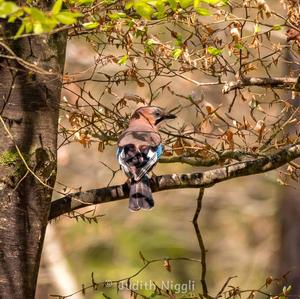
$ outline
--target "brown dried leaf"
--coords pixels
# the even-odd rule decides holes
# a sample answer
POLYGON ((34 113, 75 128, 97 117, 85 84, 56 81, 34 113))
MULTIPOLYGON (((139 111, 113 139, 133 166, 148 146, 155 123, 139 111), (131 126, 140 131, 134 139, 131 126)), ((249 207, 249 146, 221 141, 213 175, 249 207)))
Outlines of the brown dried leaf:
POLYGON ((174 143, 172 147, 174 152, 178 155, 182 155, 184 151, 183 145, 181 141, 181 138, 178 138, 175 143, 174 143))
POLYGON ((271 284, 273 280, 272 276, 270 276, 266 278, 266 282, 265 283, 266 287, 270 285, 271 284))
POLYGON ((83 144, 84 148, 89 147, 91 145, 91 141, 90 136, 87 132, 76 132, 74 135, 74 140, 79 142, 79 143, 83 144))
POLYGON ((165 261, 164 259, 164 266, 168 272, 171 272, 171 266, 170 261, 166 259, 165 261))
POLYGON ((202 133, 207 133, 205 134, 211 133, 214 129, 214 125, 210 119, 207 119, 205 120, 201 123, 200 123, 198 127, 199 127, 199 128, 202 133))
POLYGON ((296 40, 300 42, 300 32, 298 30, 291 28, 286 31, 287 41, 288 42, 292 40, 296 40))
POLYGON ((72 127, 76 128, 80 127, 80 122, 81 120, 79 115, 75 113, 73 115, 72 113, 69 117, 69 121, 72 127))
POLYGON ((238 43, 241 37, 239 29, 237 27, 233 27, 232 29, 231 27, 230 33, 235 43, 238 43))
POLYGON ((206 105, 205 107, 207 111, 209 114, 212 113, 213 110, 211 105, 206 105))
POLYGON ((228 129, 225 134, 226 140, 226 141, 229 145, 232 150, 234 147, 234 140, 233 142, 234 133, 229 129, 228 129))
POLYGON ((251 126, 248 120, 246 120, 246 119, 243 115, 243 125, 242 129, 247 130, 251 127, 251 126))
POLYGON ((266 127, 265 122, 263 120, 259 120, 258 122, 257 120, 256 126, 254 128, 255 131, 259 133, 259 137, 258 139, 259 143, 261 142, 263 133, 266 127))
POLYGON ((169 156, 173 156, 173 155, 172 151, 168 150, 165 150, 163 154, 163 155, 168 157, 169 156))
POLYGON ((144 83, 138 80, 136 80, 137 83, 139 87, 143 87, 146 85, 144 83))
POLYGON ((209 114, 213 113, 216 109, 210 102, 205 101, 204 104, 204 106, 206 110, 208 113, 209 114))
POLYGON ((98 144, 98 150, 99 152, 103 152, 105 148, 105 146, 103 142, 101 140, 98 144))
POLYGON ((264 120, 258 120, 254 128, 255 131, 259 133, 265 126, 265 124, 264 120))

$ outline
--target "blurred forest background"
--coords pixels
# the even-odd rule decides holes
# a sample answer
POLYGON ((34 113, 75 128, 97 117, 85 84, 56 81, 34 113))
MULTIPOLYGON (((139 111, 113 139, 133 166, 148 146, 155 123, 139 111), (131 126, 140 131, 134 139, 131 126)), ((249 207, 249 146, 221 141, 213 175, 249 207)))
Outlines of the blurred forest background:
MULTIPOLYGON (((90 285, 92 272, 97 281, 118 279, 128 277, 144 266, 139 251, 148 259, 180 256, 185 257, 200 258, 199 247, 192 222, 198 194, 198 189, 181 189, 154 193, 156 208, 148 212, 129 213, 126 200, 109 203, 96 207, 87 207, 86 211, 93 210, 93 215, 103 215, 98 218, 98 223, 63 216, 49 225, 46 238, 39 278, 37 298, 45 298, 51 294, 69 295, 81 289, 82 284, 90 285)), ((298 187, 284 186, 278 183, 280 169, 269 173, 241 178, 221 183, 205 190, 199 223, 207 251, 207 280, 209 288, 212 293, 218 292, 229 277, 237 276, 229 283, 242 289, 260 288, 269 276, 278 277, 286 274, 287 270, 297 272, 300 264, 294 264, 294 268, 282 266, 281 240, 285 227, 285 218, 291 219, 300 205, 300 203, 289 198, 298 197, 298 187)), ((98 150, 98 144, 94 143, 85 147, 76 141, 61 147, 58 152, 58 177, 55 189, 65 191, 64 186, 85 190, 103 187, 109 184, 122 184, 126 179, 123 173, 119 170, 111 182, 113 171, 119 169, 116 159, 116 146, 107 147, 103 152, 98 150)), ((167 271, 162 262, 151 265, 135 279, 139 281, 154 280, 159 286, 161 281, 171 280, 180 284, 191 280, 195 281, 195 291, 201 291, 200 281, 201 267, 197 262, 173 261, 171 271, 167 271)), ((94 66, 95 52, 83 38, 75 37, 68 42, 65 73, 79 73, 94 66)), ((231 97, 222 94, 221 86, 205 87, 198 87, 180 78, 173 78, 173 83, 182 93, 198 95, 203 94, 205 100, 215 106, 223 102, 230 103, 231 97)), ((197 168, 178 163, 158 164, 153 173, 158 174, 203 171, 204 167, 197 168)), ((171 109, 179 105, 183 100, 165 90, 153 104, 171 109)), ((116 288, 93 291, 87 291, 86 298, 103 298, 103 292, 112 298, 129 298, 129 293, 125 291, 116 292, 116 288)), ((148 99, 148 89, 128 83, 117 88, 121 95, 133 93, 148 99)), ((68 84, 63 93, 63 99, 74 104, 77 98, 70 90, 79 92, 75 84, 68 84)), ((171 125, 179 127, 185 122, 193 122, 190 111, 186 108, 171 125)), ((96 95, 102 93, 105 86, 98 82, 87 82, 88 88, 96 95)), ((285 30, 274 32, 277 42, 286 43, 285 30)), ((233 108, 233 114, 241 114, 248 103, 240 103, 233 108)), ((274 75, 284 74, 288 71, 279 63, 277 67, 272 69, 274 75)), ((278 1, 267 1, 274 11, 280 10, 281 6, 278 1)), ((299 255, 299 248, 294 244, 286 249, 299 255)), ((142 104, 131 102, 128 111, 132 111, 142 104)), ((192 78, 200 82, 204 79, 197 75, 192 78)), ((108 105, 111 98, 107 96, 103 101, 108 105)), ((71 298, 83 298, 80 293, 71 298)), ((109 67, 122 68, 119 64, 109 67)), ((56 193, 53 200, 61 196, 56 193)), ((260 74, 259 68, 255 73, 260 74)))

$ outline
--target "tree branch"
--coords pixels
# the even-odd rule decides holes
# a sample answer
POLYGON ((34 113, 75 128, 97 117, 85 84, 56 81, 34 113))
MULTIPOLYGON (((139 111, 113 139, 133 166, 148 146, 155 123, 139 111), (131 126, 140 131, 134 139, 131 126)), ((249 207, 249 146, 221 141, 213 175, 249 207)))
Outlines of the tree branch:
POLYGON ((298 91, 300 90, 299 85, 300 78, 292 77, 276 77, 272 78, 256 77, 245 77, 241 79, 236 81, 230 81, 225 83, 222 90, 223 93, 226 94, 233 90, 245 88, 243 87, 247 86, 255 86, 268 87, 282 89, 286 89, 298 91))
MULTIPOLYGON (((262 173, 273 170, 299 157, 300 157, 300 143, 297 143, 275 153, 265 157, 235 163, 219 168, 198 173, 182 174, 173 174, 158 176, 151 180, 151 185, 152 191, 156 192, 164 190, 184 188, 190 188, 209 187, 219 182, 225 181, 233 178, 262 173)), ((129 194, 129 188, 127 182, 126 184, 73 193, 52 202, 49 216, 49 220, 53 219, 64 214, 89 205, 98 204, 127 198, 129 194)))
POLYGON ((198 242, 200 250, 201 256, 201 262, 202 268, 201 273, 201 277, 200 281, 202 286, 203 296, 205 298, 210 299, 214 298, 208 294, 208 289, 206 279, 206 273, 207 269, 206 260, 206 252, 205 246, 200 229, 198 223, 198 217, 202 208, 202 201, 204 193, 204 188, 200 188, 198 197, 197 198, 197 205, 195 213, 192 222, 194 227, 198 242))
POLYGON ((159 163, 181 163, 188 164, 194 166, 199 166, 208 167, 213 166, 225 161, 227 159, 231 159, 239 161, 245 160, 250 157, 255 158, 260 157, 264 157, 267 155, 263 155, 251 152, 247 152, 239 150, 223 150, 225 151, 218 153, 220 152, 215 151, 214 155, 216 156, 208 159, 207 158, 187 156, 182 155, 180 156, 171 156, 173 157, 162 156, 159 161, 159 163))

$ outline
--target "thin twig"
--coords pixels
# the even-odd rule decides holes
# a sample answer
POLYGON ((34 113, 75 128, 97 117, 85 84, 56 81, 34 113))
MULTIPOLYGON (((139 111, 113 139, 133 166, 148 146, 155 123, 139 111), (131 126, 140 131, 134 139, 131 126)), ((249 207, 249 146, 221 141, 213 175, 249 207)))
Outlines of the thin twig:
MULTIPOLYGON (((113 286, 114 284, 118 289, 118 285, 122 282, 128 283, 131 279, 136 277, 152 264, 154 263, 163 262, 167 259, 165 258, 160 258, 158 259, 154 259, 150 260, 144 259, 145 264, 137 271, 131 275, 125 278, 123 278, 116 280, 107 281, 95 282, 93 273, 92 276, 92 284, 87 286, 82 286, 84 287, 80 290, 76 291, 71 294, 63 296, 64 295, 59 295, 55 294, 49 296, 54 297, 62 299, 68 298, 74 296, 74 295, 93 288, 93 289, 97 289, 99 287, 104 287, 102 288, 108 287, 108 288, 113 286)), ((175 258, 167 258, 168 261, 183 261, 200 262, 200 260, 191 258, 183 257, 179 257, 175 258)))
POLYGON ((208 293, 208 289, 206 279, 206 270, 207 272, 206 263, 206 251, 202 236, 199 227, 197 220, 201 210, 202 206, 202 201, 204 193, 204 188, 200 188, 199 190, 199 194, 197 200, 197 205, 194 216, 192 222, 194 227, 198 242, 200 250, 201 256, 201 263, 202 267, 201 274, 201 279, 200 279, 202 287, 203 293, 204 298, 212 298, 208 293))

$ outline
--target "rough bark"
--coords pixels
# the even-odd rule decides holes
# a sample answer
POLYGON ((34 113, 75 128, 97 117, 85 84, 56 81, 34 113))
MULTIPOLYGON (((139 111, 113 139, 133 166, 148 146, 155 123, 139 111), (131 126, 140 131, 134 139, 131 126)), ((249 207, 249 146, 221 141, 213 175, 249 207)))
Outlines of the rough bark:
POLYGON ((299 91, 300 87, 300 77, 276 77, 272 78, 252 77, 246 77, 239 80, 235 81, 226 82, 223 87, 222 92, 225 94, 237 89, 242 89, 247 86, 259 86, 265 88, 269 87, 288 90, 288 89, 296 91, 299 91))
MULTIPOLYGON (((10 138, 2 123, 0 131, 0 248, 0 298, 33 298, 34 296, 39 264, 52 193, 52 189, 44 185, 40 181, 50 186, 54 185, 56 174, 56 163, 57 131, 61 85, 61 80, 64 63, 66 40, 65 34, 48 36, 38 36, 13 40, 6 40, 4 45, 0 46, 0 53, 12 55, 6 50, 7 46, 20 58, 46 71, 44 72, 29 69, 21 60, 0 58, 0 113, 5 125, 14 138, 10 138), (16 144, 29 166, 36 176, 29 172, 16 149, 16 144)), ((2 22, 2 37, 11 36, 16 29, 16 23, 10 28, 2 22)), ((49 1, 44 1, 43 5, 50 5, 49 1)))

